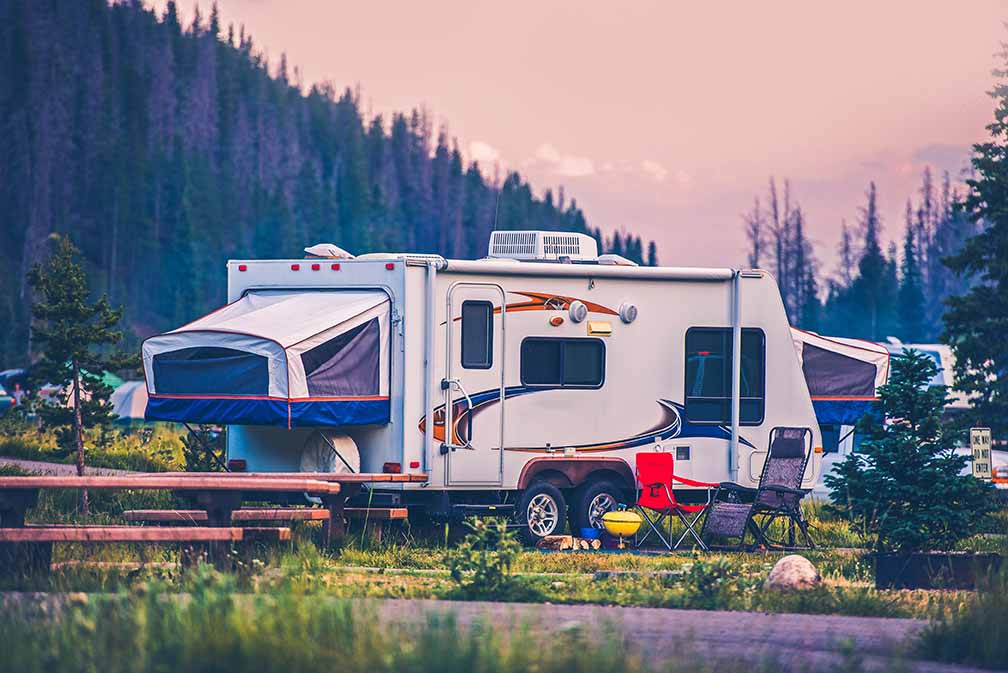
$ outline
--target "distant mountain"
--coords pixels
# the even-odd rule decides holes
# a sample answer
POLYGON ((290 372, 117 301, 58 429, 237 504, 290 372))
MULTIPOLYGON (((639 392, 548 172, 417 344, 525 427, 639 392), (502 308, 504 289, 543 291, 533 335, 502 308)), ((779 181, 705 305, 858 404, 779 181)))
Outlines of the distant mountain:
MULTIPOLYGON (((27 268, 46 254, 49 233, 68 233, 84 254, 96 293, 107 292, 114 304, 124 304, 132 340, 188 320, 225 301, 224 261, 229 257, 300 256, 303 246, 326 240, 358 253, 376 250, 407 250, 461 257, 482 256, 496 216, 498 228, 561 229, 592 233, 575 201, 548 192, 540 199, 518 173, 509 173, 497 183, 463 161, 455 141, 436 129, 423 111, 366 119, 355 92, 317 84, 305 95, 283 57, 273 73, 244 30, 220 26, 216 11, 182 27, 173 2, 160 17, 137 0, 110 5, 104 0, 6 0, 0 3, 0 136, 4 141, 0 172, 0 364, 21 363, 29 346, 27 268)), ((640 238, 625 234, 615 247, 628 256, 643 257, 640 238)))

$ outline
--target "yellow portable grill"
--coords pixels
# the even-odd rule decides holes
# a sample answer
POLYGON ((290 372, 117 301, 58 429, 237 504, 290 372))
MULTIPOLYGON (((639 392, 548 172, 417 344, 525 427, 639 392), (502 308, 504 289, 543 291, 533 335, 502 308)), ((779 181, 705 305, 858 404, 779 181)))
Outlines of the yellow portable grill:
POLYGON ((641 516, 634 512, 624 510, 622 511, 611 511, 603 515, 602 522, 607 532, 611 535, 619 538, 619 549, 625 549, 624 537, 632 536, 636 534, 642 523, 641 516))

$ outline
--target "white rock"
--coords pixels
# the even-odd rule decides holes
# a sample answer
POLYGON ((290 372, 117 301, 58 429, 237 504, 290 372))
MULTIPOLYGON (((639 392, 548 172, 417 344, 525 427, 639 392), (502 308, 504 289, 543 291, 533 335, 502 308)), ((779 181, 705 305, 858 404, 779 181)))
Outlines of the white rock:
POLYGON ((821 584, 822 579, 815 566, 807 559, 799 555, 789 555, 780 559, 770 571, 767 581, 767 588, 777 590, 803 590, 813 588, 821 584))

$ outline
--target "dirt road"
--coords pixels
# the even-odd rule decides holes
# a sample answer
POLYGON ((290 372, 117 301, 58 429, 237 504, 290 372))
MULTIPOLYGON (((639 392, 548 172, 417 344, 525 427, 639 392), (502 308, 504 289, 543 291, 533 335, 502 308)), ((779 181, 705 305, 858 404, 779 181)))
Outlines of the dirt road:
POLYGON ((630 644, 648 660, 658 662, 709 661, 716 659, 764 665, 770 670, 793 671, 845 670, 859 660, 862 670, 874 671, 963 672, 977 669, 913 660, 906 654, 913 639, 928 624, 923 620, 810 615, 704 611, 582 605, 542 605, 422 600, 384 600, 374 602, 380 618, 389 622, 422 621, 429 614, 454 613, 460 625, 465 626, 484 619, 499 629, 529 624, 550 632, 580 627, 592 633, 609 626, 620 630, 630 644))

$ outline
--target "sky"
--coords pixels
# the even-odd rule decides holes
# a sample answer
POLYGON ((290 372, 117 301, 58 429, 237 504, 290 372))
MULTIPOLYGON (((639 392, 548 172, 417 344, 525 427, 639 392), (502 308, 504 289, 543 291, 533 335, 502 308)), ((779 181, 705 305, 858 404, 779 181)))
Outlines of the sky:
POLYGON ((850 0, 840 3, 777 0, 721 2, 563 0, 347 2, 339 0, 217 0, 223 23, 243 24, 274 63, 285 52, 290 66, 298 66, 305 84, 328 80, 339 86, 359 86, 365 106, 374 114, 424 107, 489 174, 493 165, 522 172, 538 192, 560 187, 583 208, 590 224, 608 232, 623 228, 657 241, 661 263, 676 265, 743 265, 746 248, 741 216, 766 189, 770 176, 791 181, 792 194, 805 211, 812 239, 827 274, 835 269, 840 221, 856 222, 869 180, 877 182, 886 237, 900 238, 906 199, 916 195, 925 164, 958 177, 968 165, 971 144, 983 140, 994 109, 989 95, 999 42, 1008 38, 1008 0, 850 0))

